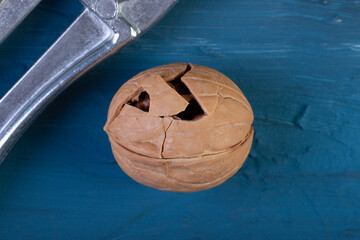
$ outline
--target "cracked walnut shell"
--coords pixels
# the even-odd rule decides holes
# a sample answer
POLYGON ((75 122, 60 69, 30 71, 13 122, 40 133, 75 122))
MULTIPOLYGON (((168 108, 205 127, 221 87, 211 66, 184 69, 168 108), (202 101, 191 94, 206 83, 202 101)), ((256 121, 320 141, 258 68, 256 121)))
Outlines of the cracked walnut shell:
POLYGON ((115 159, 123 170, 136 181, 145 185, 165 191, 192 192, 209 189, 224 182, 238 171, 249 154, 254 133, 252 125, 253 119, 253 113, 249 103, 237 85, 224 75, 210 68, 197 65, 181 63, 176 63, 153 68, 140 73, 125 83, 114 96, 109 108, 108 119, 104 128, 109 137, 115 159))

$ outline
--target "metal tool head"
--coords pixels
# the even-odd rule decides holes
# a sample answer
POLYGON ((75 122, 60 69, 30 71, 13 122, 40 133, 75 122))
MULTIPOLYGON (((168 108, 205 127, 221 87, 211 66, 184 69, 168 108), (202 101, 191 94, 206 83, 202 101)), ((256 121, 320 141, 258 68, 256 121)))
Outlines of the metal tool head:
POLYGON ((162 17, 178 0, 80 0, 85 6, 89 8, 93 11, 100 17, 111 27, 117 32, 121 32, 123 27, 121 22, 124 20, 129 24, 132 30, 132 35, 135 37, 144 32, 148 29, 162 17))

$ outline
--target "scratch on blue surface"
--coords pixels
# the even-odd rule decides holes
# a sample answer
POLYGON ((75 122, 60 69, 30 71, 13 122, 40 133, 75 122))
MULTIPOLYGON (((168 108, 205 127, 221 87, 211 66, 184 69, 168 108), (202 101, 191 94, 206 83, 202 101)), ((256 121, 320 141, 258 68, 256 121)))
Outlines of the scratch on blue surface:
POLYGON ((298 114, 295 117, 293 121, 295 125, 296 126, 300 128, 301 129, 303 129, 302 123, 302 119, 303 119, 309 106, 308 105, 304 105, 300 110, 298 114))
POLYGON ((355 43, 344 43, 343 45, 347 47, 353 51, 360 52, 360 45, 359 43, 353 44, 355 43))

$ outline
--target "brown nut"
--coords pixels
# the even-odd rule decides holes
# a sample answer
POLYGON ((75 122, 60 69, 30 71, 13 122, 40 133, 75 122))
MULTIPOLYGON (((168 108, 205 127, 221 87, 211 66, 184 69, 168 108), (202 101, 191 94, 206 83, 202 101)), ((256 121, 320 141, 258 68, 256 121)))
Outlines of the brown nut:
POLYGON ((125 83, 114 96, 109 108, 108 119, 104 128, 109 137, 115 159, 123 170, 136 181, 145 185, 165 191, 192 192, 209 189, 224 182, 238 171, 249 154, 254 133, 252 125, 253 119, 253 113, 250 105, 238 86, 224 75, 210 68, 197 65, 181 63, 176 63, 153 68, 140 73, 125 83))

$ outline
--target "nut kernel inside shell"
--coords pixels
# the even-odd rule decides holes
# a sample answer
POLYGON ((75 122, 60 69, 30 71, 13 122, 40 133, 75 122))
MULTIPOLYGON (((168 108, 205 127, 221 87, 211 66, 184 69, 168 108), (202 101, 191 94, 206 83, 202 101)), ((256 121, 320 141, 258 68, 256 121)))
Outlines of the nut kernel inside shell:
POLYGON ((250 105, 237 85, 224 75, 212 69, 203 66, 181 63, 176 63, 152 68, 137 75, 125 83, 114 96, 109 108, 108 119, 104 129, 108 133, 114 155, 122 169, 135 180, 145 185, 168 191, 192 192, 211 188, 225 181, 234 174, 242 165, 250 151, 253 134, 252 124, 253 120, 253 114, 250 105))

